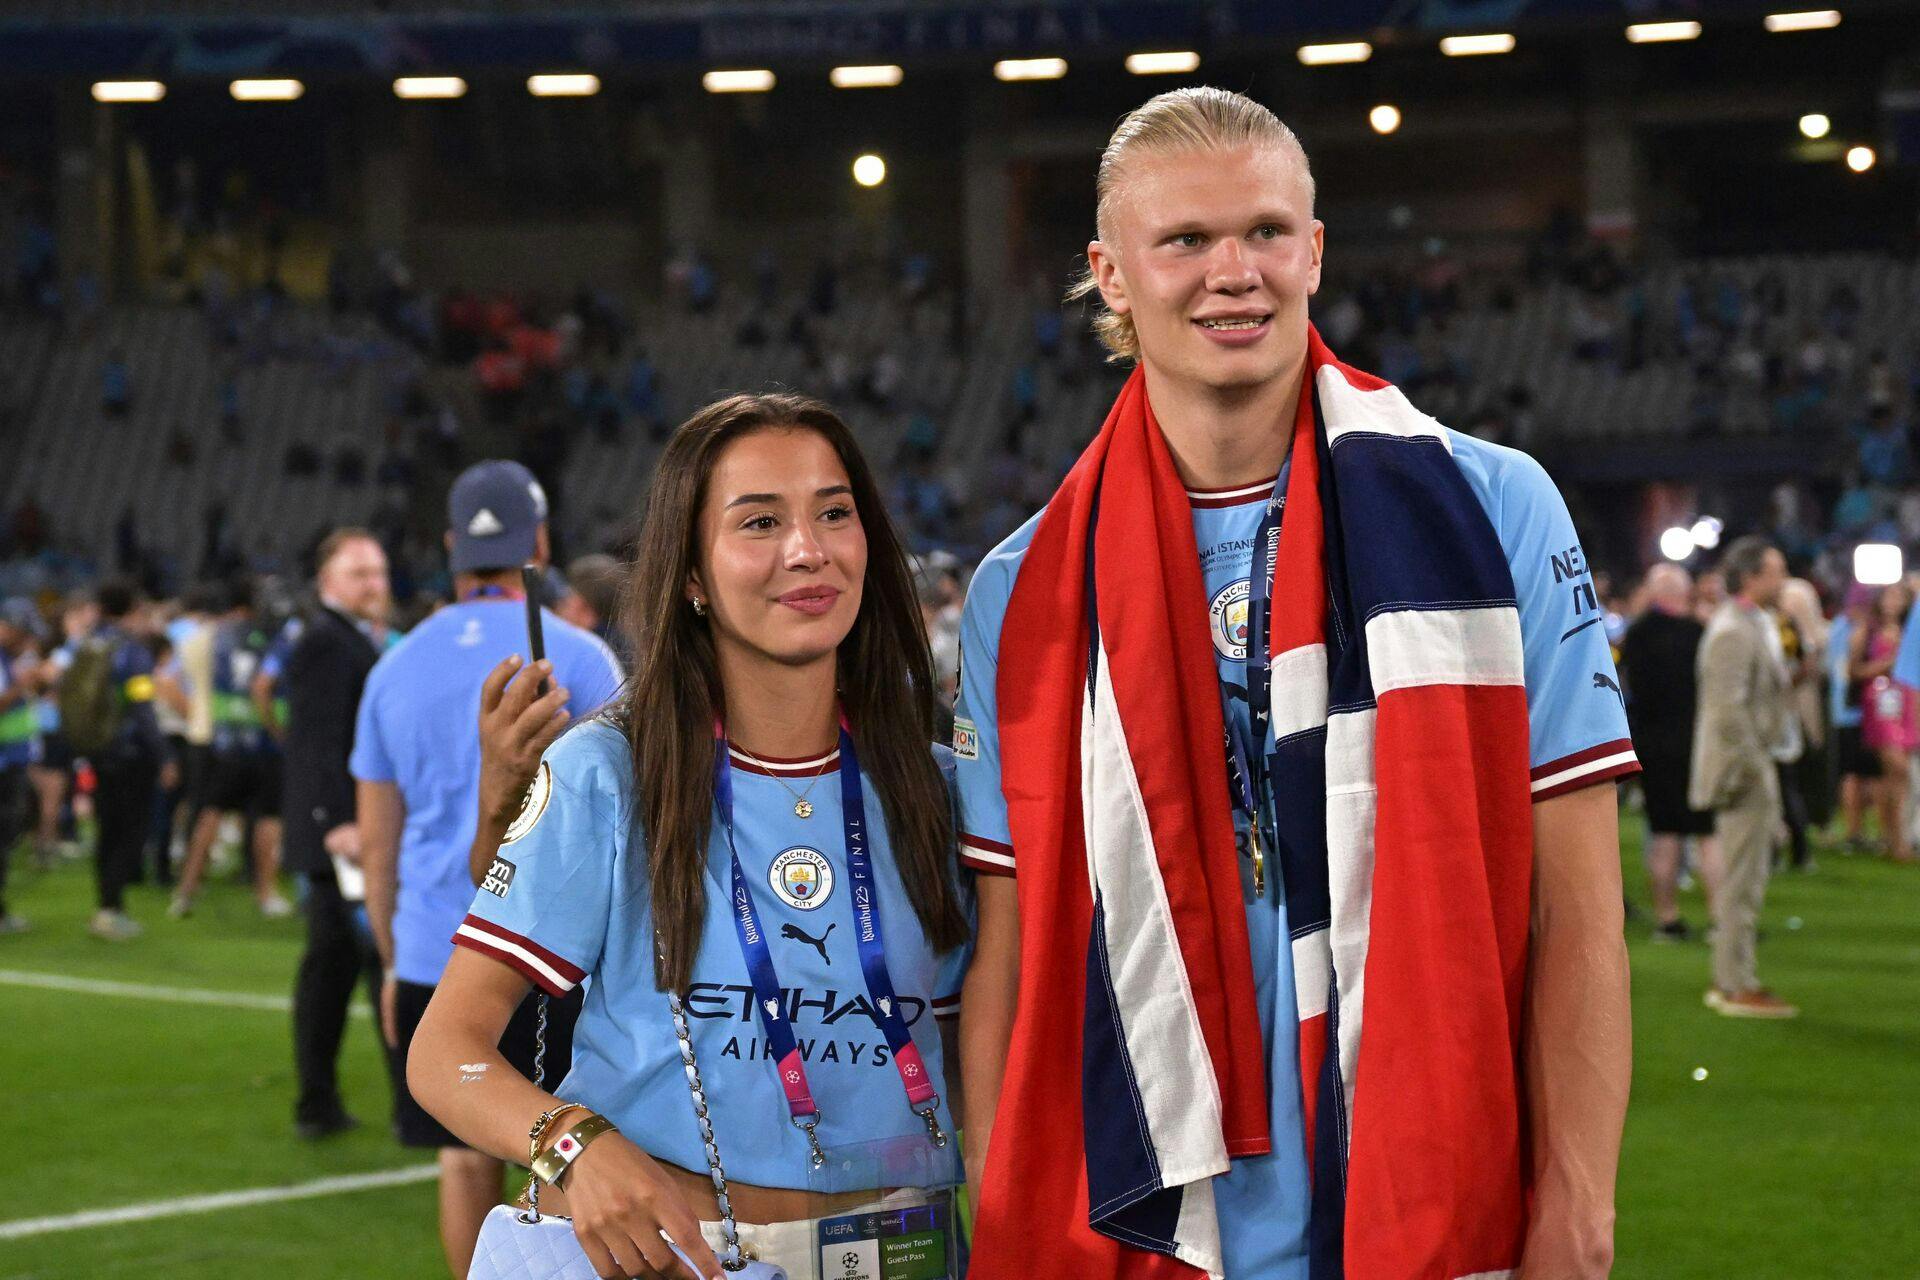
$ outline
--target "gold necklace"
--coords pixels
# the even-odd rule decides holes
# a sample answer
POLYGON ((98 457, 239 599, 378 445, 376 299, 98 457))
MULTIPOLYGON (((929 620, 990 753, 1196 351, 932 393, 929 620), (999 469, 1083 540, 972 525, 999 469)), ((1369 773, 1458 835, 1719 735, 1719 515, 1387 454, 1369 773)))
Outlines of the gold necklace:
POLYGON ((815 808, 807 797, 824 774, 824 770, 814 773, 804 792, 796 792, 773 767, 737 743, 732 743, 732 747, 770 776, 795 800, 794 813, 801 819, 811 818, 815 808))

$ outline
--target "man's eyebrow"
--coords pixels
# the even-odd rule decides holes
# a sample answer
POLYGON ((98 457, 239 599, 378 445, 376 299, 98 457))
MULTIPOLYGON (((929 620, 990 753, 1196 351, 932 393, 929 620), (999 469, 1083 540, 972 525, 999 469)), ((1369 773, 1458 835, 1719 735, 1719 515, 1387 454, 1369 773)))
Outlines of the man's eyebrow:
MULTIPOLYGON (((1209 233, 1213 230, 1204 219, 1190 218, 1167 223, 1155 232, 1158 237, 1165 238, 1190 233, 1209 233)), ((1249 225, 1259 226, 1271 223, 1292 226, 1299 222, 1298 215, 1280 210, 1266 210, 1254 213, 1249 220, 1249 225)))
MULTIPOLYGON (((775 493, 750 493, 738 496, 727 503, 727 509, 743 505, 778 503, 783 495, 775 493)), ((852 491, 849 485, 842 484, 824 487, 816 491, 814 497, 819 498, 841 495, 851 495, 852 491)))

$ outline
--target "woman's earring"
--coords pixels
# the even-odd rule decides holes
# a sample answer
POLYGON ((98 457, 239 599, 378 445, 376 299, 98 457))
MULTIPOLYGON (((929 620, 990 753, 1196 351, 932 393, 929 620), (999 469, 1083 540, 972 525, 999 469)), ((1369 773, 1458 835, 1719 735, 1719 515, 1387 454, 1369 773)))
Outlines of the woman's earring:
POLYGON ((703 599, 697 596, 692 598, 691 602, 693 610, 698 616, 705 616, 706 612, 706 605, 703 599))

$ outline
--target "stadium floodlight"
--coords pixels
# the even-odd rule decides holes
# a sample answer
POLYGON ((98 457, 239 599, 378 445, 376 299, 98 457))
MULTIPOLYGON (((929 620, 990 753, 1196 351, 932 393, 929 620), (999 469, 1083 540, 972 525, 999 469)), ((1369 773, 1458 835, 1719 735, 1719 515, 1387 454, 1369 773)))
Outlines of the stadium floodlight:
POLYGON ((1880 543, 1862 543, 1854 549, 1854 575, 1857 582, 1869 586, 1887 586, 1900 582, 1904 574, 1903 553, 1899 545, 1880 543))
POLYGON ((1371 59, 1373 49, 1370 43, 1362 41, 1303 45, 1299 48, 1296 55, 1303 66, 1316 66, 1361 63, 1371 59))
POLYGON ((1677 562, 1683 562, 1691 556, 1695 548, 1690 529, 1679 526, 1674 526, 1664 530, 1659 539, 1659 546, 1661 553, 1666 559, 1677 562))
POLYGON ((589 73, 541 73, 530 76, 527 81, 528 90, 533 96, 548 97, 580 97, 596 95, 600 90, 601 84, 599 76, 589 73))
POLYGON ((997 79, 1006 82, 1049 80, 1062 78, 1067 73, 1067 64, 1064 59, 1056 57, 1001 60, 994 64, 994 74, 997 79))
POLYGON ((865 153, 855 159, 852 166, 852 174, 856 182, 864 188, 875 188, 885 181, 887 174, 887 165, 882 157, 873 153, 865 153))
POLYGON ((1200 64, 1199 54, 1193 51, 1138 52, 1125 58, 1125 68, 1131 73, 1137 75, 1170 74, 1182 74, 1194 72, 1200 64))
POLYGON ((1786 33, 1813 30, 1828 29, 1839 25, 1842 16, 1838 10, 1828 9, 1822 10, 1768 14, 1764 20, 1766 31, 1773 33, 1786 33))
POLYGON ((1627 41, 1638 44, 1694 40, 1701 34, 1702 28, 1699 22, 1691 20, 1631 24, 1626 29, 1627 41))
POLYGON ((1702 550, 1714 550, 1719 544, 1725 526, 1720 519, 1710 516, 1704 516, 1695 521, 1688 532, 1693 545, 1702 550))
POLYGON ((708 93, 753 93, 770 91, 775 85, 777 79, 771 70, 759 68, 754 69, 716 70, 705 73, 702 78, 702 86, 708 93))
POLYGON ((1877 155, 1873 148, 1863 145, 1858 145, 1848 149, 1845 158, 1848 168, 1855 173, 1865 173, 1873 167, 1877 160, 1877 155))
POLYGON ((1458 57, 1511 53, 1517 42, 1511 33, 1489 33, 1487 34, 1451 36, 1441 38, 1439 45, 1440 50, 1445 56, 1458 57))
POLYGON ((1820 113, 1807 113, 1800 117, 1798 123, 1799 130, 1803 136, 1809 139, 1816 140, 1826 137, 1831 130, 1831 121, 1827 115, 1820 113))
POLYGON ((413 76, 397 78, 394 82, 394 91, 397 97, 410 100, 453 99, 464 96, 468 89, 467 81, 457 76, 413 76))
POLYGON ((237 79, 230 83, 230 95, 237 101, 289 101, 297 99, 304 94, 304 85, 298 79, 237 79))
POLYGON ((1396 131, 1403 120, 1399 108, 1390 104, 1375 105, 1370 111, 1368 119, 1373 130, 1380 135, 1387 135, 1396 131))
POLYGON ((899 86, 903 79, 903 69, 898 65, 883 65, 837 66, 830 70, 830 82, 834 87, 843 89, 899 86))
POLYGON ((103 103, 148 103, 160 101, 165 96, 166 88, 162 82, 151 80, 136 81, 105 81, 92 83, 91 89, 93 100, 103 103))

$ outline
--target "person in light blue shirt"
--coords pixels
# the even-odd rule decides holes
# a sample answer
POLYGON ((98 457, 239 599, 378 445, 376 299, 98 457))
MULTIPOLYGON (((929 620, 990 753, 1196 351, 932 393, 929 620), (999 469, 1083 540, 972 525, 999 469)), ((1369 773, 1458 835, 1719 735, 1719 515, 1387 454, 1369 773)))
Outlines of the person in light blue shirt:
MULTIPOLYGON (((526 605, 519 586, 522 563, 547 563, 546 496, 529 472, 515 462, 482 462, 462 473, 450 490, 448 546, 457 601, 430 617, 375 663, 360 698, 349 769, 354 778, 368 913, 385 972, 381 995, 382 1031, 395 1052, 396 1127, 403 1145, 439 1150, 442 1241, 453 1273, 465 1276, 480 1220, 498 1199, 502 1169, 492 1156, 463 1149, 406 1091, 403 1068, 407 1046, 452 951, 451 939, 474 895, 466 855, 477 825, 480 765, 477 719, 482 682, 498 661, 529 648, 526 605)), ((553 680, 571 694, 565 706, 576 716, 586 715, 614 696, 622 680, 618 664, 604 642, 544 612, 543 625, 553 680)), ((529 1074, 533 1057, 532 1010, 509 1033, 510 1058, 529 1074)))
POLYGON ((942 1189, 960 1178, 948 1055, 971 925, 953 844, 950 754, 933 743, 937 711, 931 662, 908 560, 850 431, 826 406, 799 396, 735 396, 704 409, 673 435, 656 470, 623 614, 636 641, 636 681, 615 707, 564 734, 529 773, 531 786, 454 938, 458 948, 417 1037, 408 1072, 413 1092, 453 1131, 478 1147, 522 1160, 538 1148, 542 1211, 567 1214, 598 1275, 687 1275, 661 1244, 662 1230, 709 1277, 729 1242, 682 1056, 695 1061, 742 1248, 796 1276, 818 1274, 825 1240, 833 1261, 877 1243, 863 1234, 884 1211, 913 1215, 953 1267, 960 1247, 942 1189), (498 1068, 491 1042, 531 984, 554 996, 584 986, 571 1072, 536 1089, 498 1068))
MULTIPOLYGON (((1499 536, 1517 589, 1529 705, 1532 785, 1536 802, 1617 777, 1632 766, 1628 729, 1599 599, 1566 506, 1547 474, 1526 454, 1449 429, 1451 454, 1499 536)), ((1289 919, 1279 877, 1269 877, 1263 894, 1253 895, 1247 910, 1256 992, 1269 1065, 1272 1154, 1236 1160, 1214 1189, 1228 1276, 1305 1277, 1308 1183, 1290 930, 1311 923, 1289 919)), ((1040 519, 1038 514, 986 558, 970 586, 962 621, 962 676, 953 738, 960 782, 961 860, 981 874, 1017 876, 1001 782, 996 688, 1001 625, 1027 545, 1040 519)), ((1229 491, 1189 491, 1193 529, 1204 582, 1222 703, 1230 733, 1251 734, 1244 670, 1254 542, 1277 482, 1271 480, 1229 491)), ((1250 859, 1247 814, 1234 806, 1243 856, 1250 859)))

